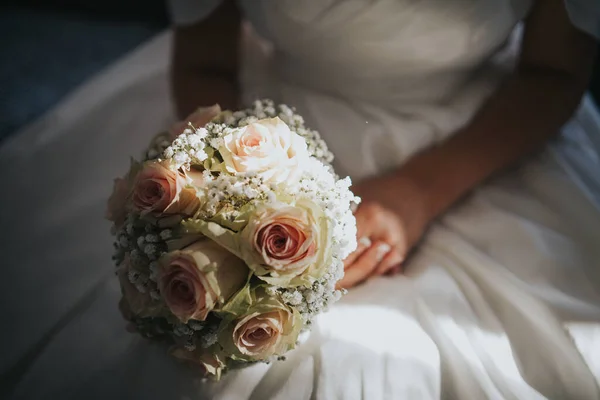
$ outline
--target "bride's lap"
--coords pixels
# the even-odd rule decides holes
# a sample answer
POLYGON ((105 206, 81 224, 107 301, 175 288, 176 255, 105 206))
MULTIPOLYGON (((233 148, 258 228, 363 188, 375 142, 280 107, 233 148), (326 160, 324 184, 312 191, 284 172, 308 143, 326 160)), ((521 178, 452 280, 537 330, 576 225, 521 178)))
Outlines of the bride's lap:
MULTIPOLYGON (((465 376, 470 376, 469 387, 480 387, 481 393, 489 393, 491 386, 485 383, 498 360, 502 360, 502 376, 512 377, 511 390, 528 393, 531 389, 520 377, 515 361, 502 356, 515 346, 506 332, 510 320, 498 319, 496 306, 510 296, 506 292, 489 294, 492 285, 504 286, 519 280, 543 287, 542 293, 566 293, 575 296, 586 292, 569 293, 573 286, 562 287, 570 258, 556 262, 550 257, 576 251, 580 247, 570 234, 571 222, 577 222, 577 213, 562 218, 560 204, 548 205, 542 176, 555 176, 553 169, 532 167, 531 176, 521 173, 483 187, 443 219, 428 235, 414 257, 408 260, 406 276, 380 277, 352 290, 328 313, 319 318, 311 337, 292 354, 286 365, 258 366, 233 374, 218 385, 198 385, 190 372, 170 359, 165 348, 153 345, 127 333, 116 306, 119 295, 116 283, 107 272, 95 296, 88 301, 83 296, 70 304, 78 304, 77 313, 56 332, 19 383, 16 391, 23 398, 49 398, 67 391, 75 397, 92 389, 96 397, 127 398, 131 392, 152 395, 174 393, 202 398, 210 393, 226 399, 230 394, 246 392, 258 398, 283 398, 306 387, 306 381, 319 382, 314 390, 320 391, 321 398, 331 398, 355 389, 368 388, 370 393, 408 393, 421 389, 421 398, 437 398, 441 388, 465 384, 465 376), (349 366, 346 372, 353 377, 353 385, 341 384, 347 380, 332 379, 342 366, 349 366), (40 379, 52 383, 47 386, 35 386, 40 379), (300 382, 296 386, 280 382, 300 382)), ((547 187, 563 192, 571 185, 559 174, 547 187)), ((73 232, 82 232, 76 217, 74 223, 60 226, 73 232)), ((589 344, 590 334, 581 335, 582 345, 597 350, 597 343, 589 344)), ((99 243, 100 227, 91 228, 89 239, 99 243)), ((583 198, 571 197, 586 218, 583 198)), ((91 253, 83 251, 77 263, 84 264, 91 253)), ((55 250, 70 248, 66 243, 55 242, 55 250)), ((99 258, 86 267, 103 265, 99 258)), ((578 270, 570 266, 570 274, 579 274, 578 270)), ((530 329, 519 321, 518 329, 530 329)), ((577 278, 574 283, 580 284, 584 279, 577 278)))

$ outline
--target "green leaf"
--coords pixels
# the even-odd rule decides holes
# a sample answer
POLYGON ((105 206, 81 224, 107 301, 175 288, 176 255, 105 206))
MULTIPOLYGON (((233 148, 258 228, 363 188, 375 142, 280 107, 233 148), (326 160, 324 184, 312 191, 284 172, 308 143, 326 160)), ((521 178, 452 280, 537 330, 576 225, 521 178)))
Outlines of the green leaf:
POLYGON ((240 249, 239 239, 236 233, 214 222, 197 219, 193 220, 187 220, 182 222, 182 227, 187 234, 201 234, 214 241, 238 257, 243 259, 240 249))
POLYGON ((228 301, 221 309, 221 311, 229 313, 235 316, 243 315, 253 303, 253 298, 251 289, 249 284, 246 284, 243 288, 228 301))

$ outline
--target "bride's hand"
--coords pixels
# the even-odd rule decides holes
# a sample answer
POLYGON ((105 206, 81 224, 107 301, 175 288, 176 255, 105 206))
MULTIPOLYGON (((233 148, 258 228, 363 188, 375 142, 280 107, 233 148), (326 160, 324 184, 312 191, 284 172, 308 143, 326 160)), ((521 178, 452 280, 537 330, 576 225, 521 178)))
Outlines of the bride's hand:
POLYGON ((349 288, 358 284, 373 276, 389 273, 400 272, 402 264, 410 250, 419 240, 423 234, 430 220, 427 211, 427 203, 418 188, 409 181, 395 176, 391 175, 372 179, 362 182, 352 190, 361 197, 362 201, 356 212, 358 249, 345 260, 345 276, 339 283, 340 287, 349 288))

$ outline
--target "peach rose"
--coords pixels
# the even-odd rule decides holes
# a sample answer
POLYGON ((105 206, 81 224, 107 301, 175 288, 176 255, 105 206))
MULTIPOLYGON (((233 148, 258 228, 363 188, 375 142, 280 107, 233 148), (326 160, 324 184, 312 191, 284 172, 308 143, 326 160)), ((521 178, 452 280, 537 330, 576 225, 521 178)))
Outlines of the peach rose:
POLYGON ((326 264, 323 257, 329 244, 330 235, 328 223, 321 210, 309 201, 298 201, 295 206, 279 203, 259 206, 241 233, 242 239, 241 253, 251 269, 262 279, 270 283, 278 285, 286 285, 295 277, 307 274, 315 278, 319 278, 324 266, 316 264, 326 264))
POLYGON ((128 176, 124 178, 118 178, 114 180, 113 191, 108 200, 106 215, 105 214, 106 219, 114 223, 117 229, 123 225, 127 216, 127 202, 130 192, 130 186, 128 176))
POLYGON ((184 323, 190 319, 205 320, 209 312, 224 303, 245 284, 249 274, 248 268, 243 261, 214 242, 206 239, 197 242, 183 250, 176 251, 169 253, 159 261, 160 269, 158 280, 158 286, 161 294, 166 304, 174 315, 184 323))
POLYGON ((233 339, 236 346, 241 354, 257 359, 263 359, 272 355, 277 351, 279 343, 284 333, 284 327, 291 321, 291 312, 279 309, 274 311, 263 313, 253 313, 241 319, 236 325, 233 332, 233 339))
POLYGON ((303 138, 294 132, 278 117, 268 119, 264 119, 234 130, 232 133, 224 136, 224 144, 218 149, 223 159, 224 166, 227 171, 234 174, 241 173, 254 172, 266 180, 275 183, 279 183, 291 179, 297 179, 304 164, 309 157, 306 142, 303 138))
POLYGON ((170 214, 192 215, 198 208, 200 203, 195 186, 202 186, 202 174, 198 172, 184 173, 170 169, 169 164, 164 161, 160 162, 150 161, 145 164, 134 180, 132 191, 132 207, 143 215, 151 213, 155 215, 170 214))
POLYGON ((199 108, 182 121, 176 123, 169 131, 170 138, 174 139, 183 133, 185 129, 187 129, 190 123, 197 129, 203 127, 221 113, 220 105, 216 104, 209 107, 203 107, 199 108))
POLYGON ((304 325, 300 314, 287 306, 276 296, 270 295, 264 289, 260 288, 243 290, 229 302, 234 303, 227 309, 232 315, 223 320, 219 339, 219 343, 225 352, 230 355, 232 359, 249 361, 258 360, 264 360, 271 356, 284 354, 295 346, 300 331, 304 325))

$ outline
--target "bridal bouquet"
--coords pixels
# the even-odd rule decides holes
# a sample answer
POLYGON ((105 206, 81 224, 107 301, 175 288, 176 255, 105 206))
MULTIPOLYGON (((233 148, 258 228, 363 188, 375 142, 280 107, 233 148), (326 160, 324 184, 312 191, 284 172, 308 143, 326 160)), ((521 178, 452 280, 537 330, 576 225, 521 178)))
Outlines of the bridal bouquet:
POLYGON ((114 223, 116 272, 122 289, 121 311, 132 327, 142 335, 171 343, 171 355, 200 366, 205 375, 219 378, 222 372, 256 362, 279 359, 296 345, 300 333, 308 329, 313 318, 341 296, 335 284, 343 276, 343 261, 356 247, 356 227, 350 204, 358 201, 349 189, 350 179, 338 179, 330 165, 333 157, 318 133, 305 127, 302 117, 285 105, 275 106, 271 101, 257 101, 251 108, 241 111, 221 111, 218 106, 199 110, 170 131, 155 136, 142 162, 132 161, 130 171, 122 178, 116 178, 106 217, 114 223))

